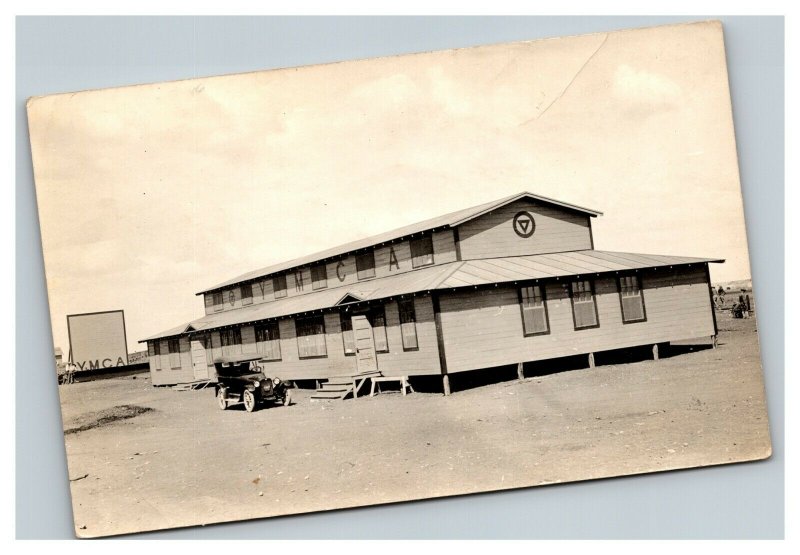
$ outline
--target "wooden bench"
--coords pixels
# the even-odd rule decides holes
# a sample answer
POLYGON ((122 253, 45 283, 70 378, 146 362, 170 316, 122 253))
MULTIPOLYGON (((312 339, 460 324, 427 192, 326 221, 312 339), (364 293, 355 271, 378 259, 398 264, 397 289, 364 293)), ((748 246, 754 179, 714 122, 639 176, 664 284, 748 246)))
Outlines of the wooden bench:
POLYGON ((378 393, 381 392, 379 383, 383 382, 399 382, 401 386, 401 391, 404 396, 407 388, 412 394, 414 391, 408 380, 407 376, 388 377, 382 376, 370 378, 372 381, 370 393, 370 397, 374 396, 377 383, 378 385, 378 393))

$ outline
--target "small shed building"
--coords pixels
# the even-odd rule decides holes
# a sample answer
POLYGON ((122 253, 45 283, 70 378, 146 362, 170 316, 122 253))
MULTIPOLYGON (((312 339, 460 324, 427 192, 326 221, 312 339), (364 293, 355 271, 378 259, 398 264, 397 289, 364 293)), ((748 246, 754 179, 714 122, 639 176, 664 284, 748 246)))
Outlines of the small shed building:
POLYGON ((214 379, 214 360, 259 357, 267 374, 291 380, 318 380, 377 371, 384 376, 441 376, 445 393, 449 392, 449 375, 507 365, 584 354, 592 361, 595 352, 698 338, 713 340, 717 332, 710 291, 709 264, 725 262, 719 259, 594 250, 592 222, 601 212, 525 192, 240 275, 196 293, 204 300, 204 316, 141 340, 147 343, 153 385, 164 385, 214 379))

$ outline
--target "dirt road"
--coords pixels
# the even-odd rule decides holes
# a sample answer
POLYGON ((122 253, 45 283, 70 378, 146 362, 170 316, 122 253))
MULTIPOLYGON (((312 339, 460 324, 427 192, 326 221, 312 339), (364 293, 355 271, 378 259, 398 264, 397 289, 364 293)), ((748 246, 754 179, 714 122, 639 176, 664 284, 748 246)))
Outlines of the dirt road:
POLYGON ((768 457, 770 443, 754 320, 734 320, 720 313, 720 347, 660 359, 567 372, 480 387, 443 397, 439 394, 389 394, 353 401, 309 402, 310 391, 296 391, 295 404, 249 414, 238 408, 218 411, 211 391, 178 391, 151 387, 149 380, 125 378, 75 384, 61 388, 66 442, 77 535, 88 537, 491 490, 511 488, 722 463, 768 457), (98 412, 106 420, 95 428, 98 412))

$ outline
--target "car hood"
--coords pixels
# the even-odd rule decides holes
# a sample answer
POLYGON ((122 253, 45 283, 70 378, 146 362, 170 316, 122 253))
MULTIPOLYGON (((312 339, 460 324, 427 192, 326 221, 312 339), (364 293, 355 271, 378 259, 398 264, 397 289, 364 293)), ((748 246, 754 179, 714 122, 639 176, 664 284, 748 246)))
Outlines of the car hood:
POLYGON ((219 375, 218 378, 220 381, 241 382, 252 382, 256 380, 265 380, 266 376, 262 372, 252 373, 244 374, 233 376, 219 375))

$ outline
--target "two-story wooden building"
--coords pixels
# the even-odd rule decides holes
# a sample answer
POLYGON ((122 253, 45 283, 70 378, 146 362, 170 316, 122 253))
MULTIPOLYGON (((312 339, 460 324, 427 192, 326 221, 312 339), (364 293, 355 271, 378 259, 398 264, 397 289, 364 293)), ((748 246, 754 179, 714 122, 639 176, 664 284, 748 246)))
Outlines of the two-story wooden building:
POLYGON ((717 331, 709 289, 708 264, 724 260, 594 250, 591 221, 599 212, 526 192, 241 275, 202 291, 206 315, 143 340, 148 344, 153 385, 177 384, 214 378, 214 360, 260 357, 268 375, 297 380, 317 380, 375 370, 386 376, 441 375, 445 393, 449 393, 449 374, 516 364, 560 357, 584 354, 592 364, 594 352, 697 338, 715 339, 717 331))

